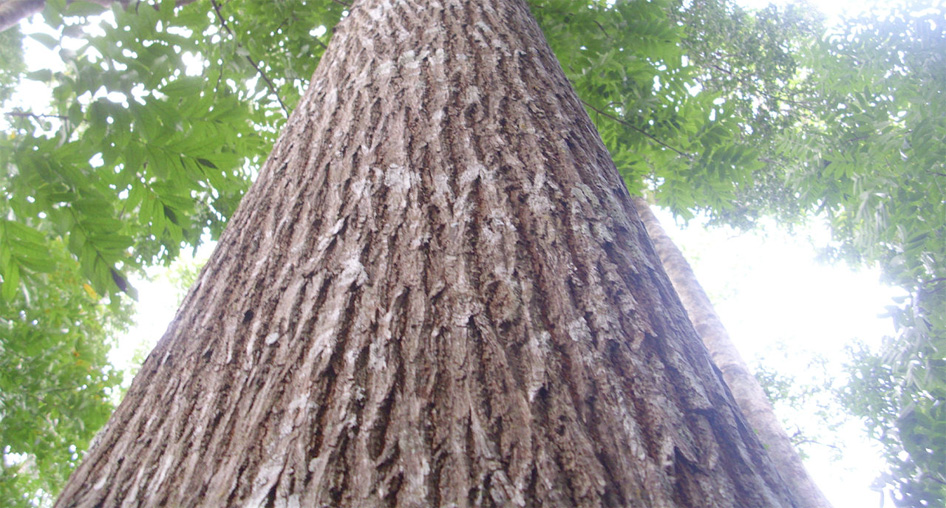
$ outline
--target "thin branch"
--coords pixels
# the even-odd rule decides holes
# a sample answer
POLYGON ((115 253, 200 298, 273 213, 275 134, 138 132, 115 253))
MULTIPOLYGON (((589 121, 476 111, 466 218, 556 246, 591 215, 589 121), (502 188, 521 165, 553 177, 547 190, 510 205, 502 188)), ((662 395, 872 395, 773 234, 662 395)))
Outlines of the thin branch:
POLYGON ((936 278, 925 281, 920 282, 924 287, 937 285, 938 284, 942 282, 946 282, 946 277, 938 277, 940 278, 936 278))
POLYGON ((583 104, 593 111, 621 124, 641 134, 660 145, 675 152, 680 155, 692 160, 693 156, 674 147, 664 142, 652 135, 626 121, 597 108, 586 101, 582 100, 583 104))
POLYGON ((69 120, 67 116, 63 115, 43 114, 38 114, 27 112, 14 111, 5 113, 5 116, 12 117, 24 118, 45 119, 53 118, 65 121, 69 120))
POLYGON ((842 141, 846 143, 851 143, 859 141, 862 141, 870 138, 871 136, 869 133, 868 135, 858 136, 845 140, 842 141))
POLYGON ((805 433, 799 430, 799 431, 793 434, 793 440, 792 444, 796 446, 796 447, 803 444, 807 444, 818 445, 833 449, 838 452, 843 451, 841 447, 835 444, 828 443, 812 438, 805 437, 805 433))
POLYGON ((334 0, 332 1, 347 8, 350 8, 351 6, 352 5, 341 0, 334 0))
MULTIPOLYGON (((278 103, 288 117, 291 113, 288 108, 281 99, 274 84, 251 56, 248 53, 245 57, 247 60, 262 78, 270 90, 275 96, 278 103)), ((236 39, 234 32, 230 28, 221 12, 219 3, 215 0, 211 0, 211 4, 219 21, 228 34, 232 36, 236 39)), ((242 44, 237 41, 237 46, 243 48, 242 44)))
POLYGON ((725 69, 716 64, 710 64, 711 67, 731 76, 734 74, 731 70, 725 69))
POLYGON ((596 20, 593 21, 604 34, 606 37, 610 39, 611 38, 610 36, 603 26, 596 20))

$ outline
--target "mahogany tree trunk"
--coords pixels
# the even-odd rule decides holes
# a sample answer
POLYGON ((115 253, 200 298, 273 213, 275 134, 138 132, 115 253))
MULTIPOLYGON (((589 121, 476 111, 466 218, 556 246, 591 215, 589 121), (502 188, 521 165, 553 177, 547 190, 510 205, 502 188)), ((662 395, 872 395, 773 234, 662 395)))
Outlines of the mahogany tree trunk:
POLYGON ((615 167, 522 0, 367 0, 356 3, 339 28, 304 97, 170 328, 145 363, 120 407, 61 495, 57 506, 739 506, 793 506, 790 494, 711 363, 665 275, 615 167))

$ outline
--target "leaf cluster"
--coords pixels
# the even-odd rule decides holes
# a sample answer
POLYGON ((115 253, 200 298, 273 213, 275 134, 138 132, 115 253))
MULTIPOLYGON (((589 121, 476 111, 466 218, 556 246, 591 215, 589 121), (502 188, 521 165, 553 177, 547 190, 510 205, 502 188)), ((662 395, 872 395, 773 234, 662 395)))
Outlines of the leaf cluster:
POLYGON ((5 506, 32 506, 54 496, 76 466, 82 450, 86 448, 92 436, 105 422, 113 411, 114 395, 121 382, 121 374, 110 366, 107 355, 114 332, 125 327, 130 319, 131 309, 126 303, 108 307, 84 280, 77 262, 69 255, 65 244, 52 243, 48 258, 56 262, 57 269, 44 274, 32 276, 26 283, 31 289, 0 300, 0 452, 0 498, 5 506))
POLYGON ((899 494, 903 506, 924 506, 946 502, 946 388, 946 318, 946 200, 946 24, 946 6, 936 0, 877 4, 863 15, 850 18, 805 49, 804 65, 811 81, 818 78, 791 128, 783 130, 778 142, 787 156, 781 159, 782 184, 804 209, 814 210, 829 220, 837 244, 825 254, 835 259, 880 264, 887 281, 908 291, 910 296, 889 310, 899 335, 887 343, 875 360, 861 354, 854 359, 864 369, 854 371, 848 407, 866 419, 884 446, 892 469, 886 480, 899 494))

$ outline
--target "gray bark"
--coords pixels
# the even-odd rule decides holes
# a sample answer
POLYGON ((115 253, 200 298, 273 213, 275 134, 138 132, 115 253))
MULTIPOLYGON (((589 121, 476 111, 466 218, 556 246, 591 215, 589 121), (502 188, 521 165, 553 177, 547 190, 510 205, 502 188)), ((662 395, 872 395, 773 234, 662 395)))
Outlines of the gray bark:
POLYGON ((760 443, 743 419, 687 319, 638 218, 618 172, 522 0, 364 0, 340 24, 307 92, 169 329, 145 363, 120 407, 61 495, 56 506, 793 506, 791 496, 760 443))
POLYGON ((683 254, 669 237, 644 199, 635 196, 634 202, 664 267, 687 312, 690 319, 723 376, 741 410, 768 450, 770 456, 789 485, 800 507, 811 508, 830 508, 830 504, 814 481, 808 474, 801 459, 775 413, 764 391, 752 374, 732 342, 726 329, 683 254))
POLYGON ((45 5, 45 0, 0 0, 0 31, 4 31, 11 28, 16 25, 22 20, 32 15, 41 11, 45 5))

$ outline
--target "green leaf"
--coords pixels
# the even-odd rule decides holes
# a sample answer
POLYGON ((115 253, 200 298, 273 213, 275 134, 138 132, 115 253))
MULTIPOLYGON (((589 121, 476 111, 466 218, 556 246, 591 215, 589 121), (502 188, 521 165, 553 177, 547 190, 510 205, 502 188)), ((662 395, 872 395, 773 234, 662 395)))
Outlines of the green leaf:
POLYGON ((15 298, 19 284, 19 267, 14 263, 9 263, 3 273, 3 281, 0 285, 0 296, 7 301, 11 301, 15 298))
MULTIPOLYGON (((60 42, 57 38, 45 33, 40 32, 36 32, 29 35, 29 37, 39 42, 49 49, 52 50, 59 46, 60 42)), ((43 73, 50 76, 40 81, 48 81, 51 77, 51 71, 47 70, 41 70, 30 74, 43 73)), ((37 79, 32 77, 29 79, 37 79)))
MULTIPOLYGON (((25 76, 28 79, 43 82, 48 82, 52 80, 52 71, 48 69, 41 69, 32 72, 26 73, 25 76)), ((33 34, 36 35, 46 35, 44 34, 33 34)), ((57 45, 59 41, 55 41, 57 45)))
POLYGON ((65 16, 96 16, 108 9, 104 6, 99 4, 78 0, 67 3, 64 13, 65 16))

